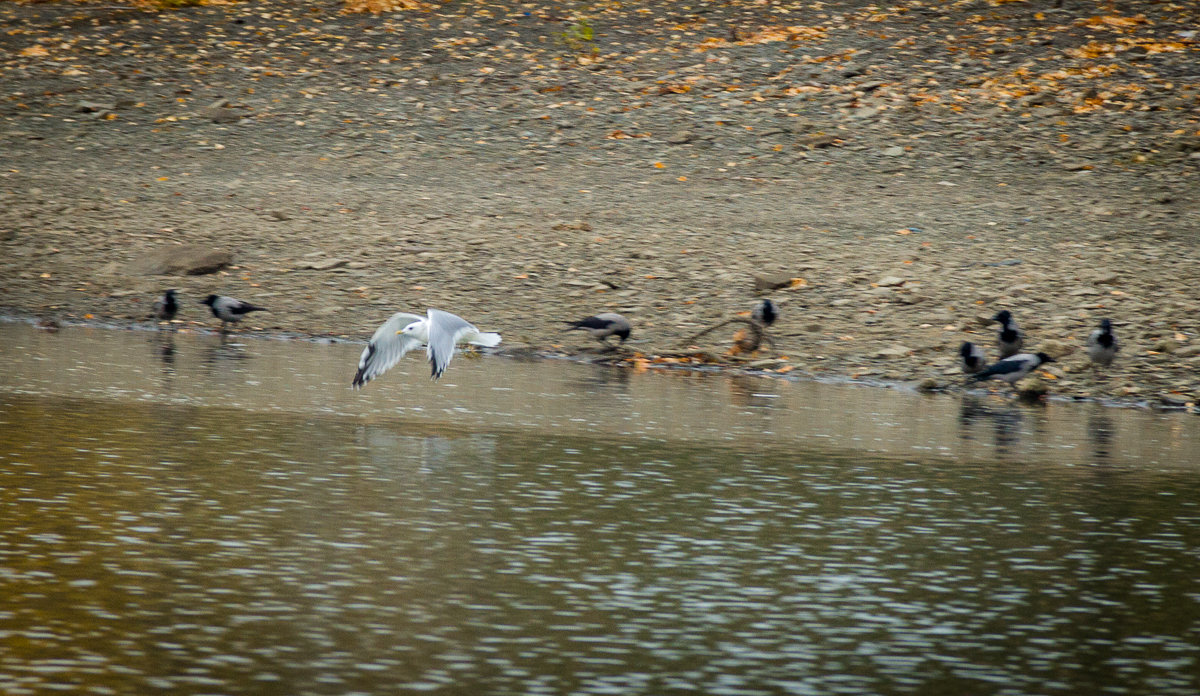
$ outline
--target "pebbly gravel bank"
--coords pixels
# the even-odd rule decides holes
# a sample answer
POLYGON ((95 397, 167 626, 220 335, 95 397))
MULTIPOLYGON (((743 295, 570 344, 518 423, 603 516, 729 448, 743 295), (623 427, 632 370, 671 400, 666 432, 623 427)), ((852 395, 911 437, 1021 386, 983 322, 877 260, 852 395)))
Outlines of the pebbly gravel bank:
POLYGON ((0 6, 0 76, 7 96, 0 102, 0 308, 21 315, 126 322, 141 320, 162 288, 179 287, 186 305, 181 320, 214 324, 197 302, 211 291, 242 297, 273 310, 253 317, 252 330, 364 339, 393 311, 445 307, 503 335, 508 346, 585 355, 595 350, 585 335, 562 333, 563 321, 602 311, 620 311, 634 322, 631 365, 714 359, 730 364, 731 329, 691 346, 685 339, 769 296, 783 307, 773 350, 747 359, 772 371, 960 388, 955 349, 965 339, 993 348, 993 312, 1011 308, 1031 346, 1061 357, 1040 379, 1052 393, 1184 405, 1200 398, 1200 72, 1190 4, 1123 3, 1121 16, 1084 1, 1064 13, 1030 3, 903 4, 888 13, 854 1, 773 14, 752 3, 646 4, 647 12, 603 10, 586 3, 456 3, 435 14, 351 17, 322 2, 250 2, 156 14, 60 3, 0 6), (233 261, 206 275, 154 274, 155 255, 183 244, 228 253, 233 261), (1104 317, 1111 318, 1124 345, 1112 369, 1093 375, 1081 347, 1087 334, 1104 317), (595 30, 593 40, 570 38, 582 19, 595 30))

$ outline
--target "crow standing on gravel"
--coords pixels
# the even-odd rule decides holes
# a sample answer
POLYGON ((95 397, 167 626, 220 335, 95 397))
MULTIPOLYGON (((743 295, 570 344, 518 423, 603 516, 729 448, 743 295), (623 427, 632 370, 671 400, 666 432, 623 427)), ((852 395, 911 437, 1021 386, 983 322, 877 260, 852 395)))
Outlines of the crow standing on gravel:
POLYGON ((779 315, 777 307, 770 299, 763 299, 761 303, 753 310, 751 317, 764 327, 769 327, 778 319, 779 315))
POLYGON ((159 321, 170 321, 176 316, 179 306, 176 300, 176 290, 169 289, 155 302, 152 316, 159 321))
POLYGON ((1110 365, 1119 349, 1118 343, 1110 320, 1106 318, 1101 321, 1100 327, 1091 333, 1087 342, 1087 352, 1093 364, 1105 367, 1110 365))
POLYGON ((1002 310, 993 317, 993 321, 1001 323, 1001 327, 997 339, 997 343, 1001 358, 1006 358, 1016 355, 1020 350, 1023 344, 1023 334, 1017 326, 1009 310, 1002 310))
POLYGON ((962 368, 965 373, 972 374, 977 373, 984 368, 986 359, 983 350, 971 342, 967 341, 962 344, 959 351, 961 364, 962 368))
POLYGON ((998 361, 983 371, 973 375, 971 379, 976 382, 992 379, 999 379, 1007 382, 1012 385, 1029 374, 1040 365, 1055 361, 1043 351, 1035 354, 1023 353, 998 361))
POLYGON ((571 326, 566 330, 587 330, 592 337, 609 347, 614 347, 609 344, 607 340, 609 336, 617 336, 622 344, 629 338, 631 331, 631 323, 619 314, 613 313, 602 313, 576 321, 567 323, 571 326))
POLYGON ((267 311, 266 309, 232 297, 211 294, 200 303, 209 306, 214 317, 222 320, 222 331, 226 330, 227 322, 239 322, 247 314, 254 311, 267 311))

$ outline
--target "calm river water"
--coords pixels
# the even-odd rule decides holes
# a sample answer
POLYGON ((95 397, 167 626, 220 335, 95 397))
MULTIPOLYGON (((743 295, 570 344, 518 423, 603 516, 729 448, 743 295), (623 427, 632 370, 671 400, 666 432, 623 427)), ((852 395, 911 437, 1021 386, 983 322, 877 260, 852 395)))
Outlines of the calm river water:
POLYGON ((393 694, 1142 694, 1195 696, 1200 684, 1200 418, 1073 405, 1017 406, 997 397, 920 396, 896 391, 743 377, 625 371, 554 362, 456 358, 441 382, 432 384, 419 354, 358 393, 348 387, 361 346, 76 328, 46 334, 19 324, 0 324, 0 690, 7 694, 393 694))

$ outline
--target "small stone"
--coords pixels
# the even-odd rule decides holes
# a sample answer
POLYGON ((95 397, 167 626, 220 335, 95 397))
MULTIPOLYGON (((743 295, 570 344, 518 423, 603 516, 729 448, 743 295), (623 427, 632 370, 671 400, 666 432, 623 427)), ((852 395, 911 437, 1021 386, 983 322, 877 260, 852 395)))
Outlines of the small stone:
POLYGON ((785 288, 790 286, 794 277, 789 274, 773 274, 771 275, 759 275, 754 277, 754 286, 756 291, 760 292, 785 288))
POLYGON ((1164 405, 1169 407, 1180 408, 1194 401, 1190 397, 1181 394, 1165 393, 1160 393, 1158 396, 1159 401, 1164 405))
POLYGON ((1077 350, 1076 346, 1070 345, 1057 340, 1052 339, 1041 342, 1038 347, 1040 351, 1045 353, 1056 360, 1075 353, 1077 350))
POLYGON ((582 231, 587 232, 593 229, 591 225, 585 221, 580 220, 576 220, 571 222, 561 222, 556 224, 551 228, 557 231, 582 231))
POLYGON ((895 345, 881 349, 872 356, 879 359, 897 359, 906 357, 913 352, 910 348, 900 345, 895 345))
POLYGON ((1104 270, 1098 270, 1093 280, 1093 283, 1098 284, 1114 284, 1121 278, 1116 272, 1104 270))
POLYGON ((696 139, 696 134, 690 131, 677 131, 666 138, 666 143, 673 145, 678 145, 690 143, 696 139))
POLYGON ((231 264, 233 257, 230 252, 199 245, 184 245, 160 248, 147 253, 127 265, 127 272, 136 275, 165 275, 170 274, 201 275, 213 273, 231 264))
POLYGON ((880 287, 898 287, 904 285, 906 281, 905 279, 895 276, 886 276, 877 281, 876 285, 880 287))
POLYGON ((916 389, 923 391, 934 391, 942 388, 942 384, 935 378, 931 377, 927 377, 919 382, 916 389))
POLYGON ((1165 338, 1157 341, 1153 344, 1150 350, 1161 353, 1174 353, 1179 348, 1179 344, 1174 340, 1169 338, 1165 338))
POLYGON ((1175 350, 1174 353, 1177 357, 1188 358, 1200 356, 1200 344, 1194 344, 1181 347, 1175 350))
POLYGON ((897 157, 905 155, 905 149, 901 146, 894 146, 885 149, 881 151, 882 155, 890 157, 897 157))
POLYGON ((796 145, 813 149, 828 147, 835 145, 838 141, 837 136, 827 135, 818 135, 800 139, 796 145))
POLYGON ((237 110, 229 108, 207 108, 200 111, 200 115, 210 120, 214 123, 223 124, 227 124, 238 123, 243 118, 243 114, 237 110))
POLYGON ((76 111, 80 113, 99 113, 111 111, 115 109, 115 105, 110 103, 97 102, 85 100, 81 100, 77 105, 76 111))
POLYGON ((346 265, 350 262, 345 259, 333 258, 335 259, 326 259, 310 263, 302 267, 308 269, 320 271, 325 271, 335 269, 346 265))

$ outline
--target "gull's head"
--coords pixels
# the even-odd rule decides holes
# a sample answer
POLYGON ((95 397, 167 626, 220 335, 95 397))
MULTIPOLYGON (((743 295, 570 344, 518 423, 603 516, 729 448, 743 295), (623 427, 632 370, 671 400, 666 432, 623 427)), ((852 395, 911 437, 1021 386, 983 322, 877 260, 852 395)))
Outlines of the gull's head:
POLYGON ((412 322, 404 327, 400 330, 396 332, 398 336, 401 334, 408 335, 413 335, 417 333, 419 327, 421 322, 412 322))

